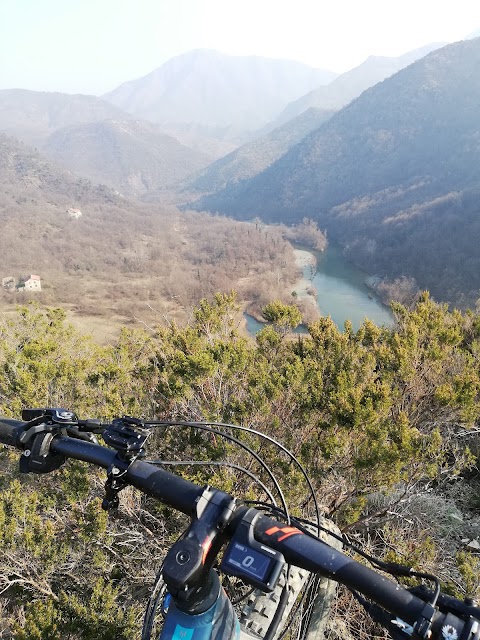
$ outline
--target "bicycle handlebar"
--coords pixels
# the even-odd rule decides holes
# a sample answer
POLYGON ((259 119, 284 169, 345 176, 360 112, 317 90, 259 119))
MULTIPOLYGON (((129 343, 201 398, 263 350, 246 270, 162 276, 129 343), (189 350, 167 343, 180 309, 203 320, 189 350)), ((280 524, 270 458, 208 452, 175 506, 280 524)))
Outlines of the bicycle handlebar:
MULTIPOLYGON (((145 493, 187 515, 192 515, 197 500, 202 493, 203 489, 195 484, 151 464, 137 460, 128 467, 125 477, 125 481, 145 493)), ((58 436, 53 440, 51 447, 53 452, 93 464, 107 469, 114 465, 117 455, 115 451, 102 446, 68 437, 58 436)))
MULTIPOLYGON (((412 625, 422 618, 431 617, 433 637, 441 637, 441 627, 445 622, 445 616, 427 609, 431 606, 396 583, 352 559, 318 539, 305 534, 300 530, 268 517, 260 513, 254 524, 254 535, 258 541, 281 552, 288 563, 325 576, 345 585, 349 589, 359 592, 402 620, 412 625)), ((136 460, 126 468, 123 481, 166 504, 187 515, 192 516, 204 488, 149 463, 136 460)), ((49 446, 53 453, 83 461, 111 470, 118 462, 117 452, 97 444, 62 435, 56 435, 49 446)), ((21 449, 20 435, 25 423, 17 420, 0 418, 0 442, 21 449)), ((230 538, 246 507, 239 507, 225 531, 230 538)), ((467 638, 480 638, 480 607, 478 613, 478 625, 467 638)), ((456 619, 463 627, 463 621, 456 619)), ((463 636, 457 635, 462 640, 463 636)))
POLYGON ((0 423, 0 443, 7 445, 13 446, 17 447, 17 436, 16 438, 17 427, 20 427, 24 425, 24 423, 20 421, 6 418, 1 418, 0 423))

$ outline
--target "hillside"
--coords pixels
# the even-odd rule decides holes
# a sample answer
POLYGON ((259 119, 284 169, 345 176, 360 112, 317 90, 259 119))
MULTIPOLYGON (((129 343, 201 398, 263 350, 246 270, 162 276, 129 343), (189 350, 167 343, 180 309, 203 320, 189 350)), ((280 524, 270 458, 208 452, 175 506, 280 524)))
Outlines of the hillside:
POLYGON ((93 96, 76 95, 18 90, 0 91, 0 130, 36 147, 59 165, 95 182, 102 182, 128 195, 141 195, 149 191, 158 192, 208 164, 216 157, 216 152, 212 155, 184 146, 152 123, 140 121, 105 101, 93 96))
POLYGON ((138 117, 166 125, 188 124, 197 126, 204 133, 207 128, 209 135, 230 140, 261 127, 277 116, 288 103, 316 87, 329 82, 335 78, 335 73, 311 68, 297 62, 251 57, 230 56, 209 50, 197 50, 173 58, 145 77, 126 82, 102 98, 138 117))
POLYGON ((205 192, 219 191, 229 185, 254 176, 261 172, 282 156, 309 133, 319 127, 333 115, 334 111, 311 108, 270 133, 242 146, 203 169, 195 179, 187 184, 186 190, 205 192))
POLYGON ((320 126, 330 118, 334 112, 347 104, 368 88, 376 84, 443 45, 435 43, 407 53, 398 57, 387 57, 371 56, 363 64, 341 75, 327 85, 319 87, 289 104, 281 115, 262 129, 267 133, 240 147, 207 167, 193 180, 189 182, 187 188, 203 193, 217 191, 237 182, 250 178, 263 171, 312 131, 320 126))
POLYGON ((51 134, 43 145, 43 151, 58 164, 78 174, 113 187, 128 195, 140 195, 149 191, 169 187, 210 162, 209 156, 181 145, 176 139, 161 132, 157 126, 150 123, 130 120, 111 120, 74 125, 58 129, 51 134))
POLYGON ((417 49, 398 57, 371 56, 360 65, 339 76, 328 85, 319 87, 288 105, 278 118, 268 125, 269 128, 277 127, 312 107, 320 109, 337 110, 345 106, 367 89, 391 76, 412 63, 420 59, 429 53, 443 46, 446 43, 433 43, 417 49))
POLYGON ((132 118, 114 105, 94 96, 34 91, 19 89, 0 90, 0 130, 34 146, 42 146, 46 138, 55 130, 77 124, 94 122, 106 120, 127 120, 132 118))
POLYGON ((477 295, 480 284, 477 279, 472 283, 452 256, 462 253, 464 262, 473 261, 479 274, 478 251, 472 248, 480 244, 479 230, 474 213, 463 216, 462 202, 470 201, 470 195, 480 184, 480 111, 480 38, 454 44, 436 51, 369 90, 333 117, 260 175, 202 199, 195 205, 200 208, 248 218, 258 215, 267 220, 296 221, 305 216, 313 217, 351 251, 351 255, 369 271, 394 276, 399 272, 417 278, 420 286, 430 288, 438 298, 460 299, 463 293, 472 301, 477 295), (456 233, 447 235, 451 244, 446 255, 432 241, 433 237, 449 232, 452 225, 456 233), (397 246, 396 264, 382 257, 386 243, 397 246), (422 225, 428 227, 433 219, 435 227, 429 242, 421 231, 422 225), (448 199, 455 194, 460 198, 458 207, 450 208, 448 199))
MULTIPOLYGON (((297 275, 292 249, 284 239, 280 230, 272 229, 267 232, 253 225, 191 212, 180 213, 175 207, 142 204, 127 199, 105 186, 99 186, 55 166, 39 153, 12 138, 0 133, 0 223, 2 242, 1 278, 11 276, 16 279, 29 273, 39 274, 42 280, 42 292, 33 295, 41 304, 63 305, 92 331, 119 331, 121 325, 139 319, 145 322, 158 321, 160 313, 184 321, 194 303, 216 292, 237 289, 241 300, 252 300, 254 296, 260 304, 289 291, 297 275)), ((32 295, 0 288, 0 308, 13 310, 17 304, 27 302, 32 295)))
POLYGON ((3 197, 3 213, 9 212, 11 205, 4 197, 8 194, 18 205, 20 200, 28 195, 29 204, 38 209, 41 200, 46 201, 50 198, 56 200, 54 206, 98 205, 98 206, 110 204, 123 207, 124 199, 110 189, 102 185, 96 185, 86 180, 82 180, 68 172, 54 165, 43 155, 14 138, 0 132, 0 186, 3 197))

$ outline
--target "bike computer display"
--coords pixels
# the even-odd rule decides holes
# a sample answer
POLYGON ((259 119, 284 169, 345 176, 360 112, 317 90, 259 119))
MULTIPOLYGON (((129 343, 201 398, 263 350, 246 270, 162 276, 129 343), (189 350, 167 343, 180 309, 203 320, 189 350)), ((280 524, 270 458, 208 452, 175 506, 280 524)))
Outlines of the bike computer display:
POLYGON ((283 554, 264 545, 255 540, 253 536, 253 522, 255 514, 247 512, 237 529, 224 554, 220 568, 227 574, 242 578, 246 582, 266 592, 271 592, 274 588, 285 562, 283 554))

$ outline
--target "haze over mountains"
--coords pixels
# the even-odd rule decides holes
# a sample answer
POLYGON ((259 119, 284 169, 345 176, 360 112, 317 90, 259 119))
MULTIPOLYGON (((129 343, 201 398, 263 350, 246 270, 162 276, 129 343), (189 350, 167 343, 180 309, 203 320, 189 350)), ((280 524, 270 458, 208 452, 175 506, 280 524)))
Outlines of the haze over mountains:
POLYGON ((252 177, 264 170, 283 155, 309 133, 323 124, 338 110, 360 95, 363 91, 443 45, 431 44, 394 58, 372 56, 359 66, 339 76, 329 84, 318 88, 288 105, 279 116, 261 131, 267 135, 261 135, 251 142, 245 144, 205 168, 188 186, 191 190, 203 192, 216 191, 236 182, 252 177))
POLYGON ((215 51, 205 50, 196 50, 172 59, 145 77, 125 83, 102 98, 138 117, 162 124, 165 129, 188 123, 210 136, 234 140, 241 139, 246 133, 260 128, 277 116, 288 103, 313 89, 334 79, 336 75, 332 72, 312 68, 296 62, 253 57, 228 56, 215 51))
POLYGON ((351 70, 344 73, 327 85, 317 88, 288 105, 278 118, 271 123, 269 127, 278 126, 302 113, 311 107, 330 110, 337 110, 345 106, 364 91, 425 56, 436 49, 443 47, 447 43, 432 43, 398 57, 371 56, 360 65, 351 70))
MULTIPOLYGON (((197 175, 197 179, 189 184, 194 190, 213 191, 260 172, 284 154, 292 146, 332 115, 332 110, 308 109, 265 137, 257 139, 225 156, 234 146, 233 138, 251 136, 244 126, 252 127, 265 119, 267 113, 278 116, 292 96, 296 97, 314 85, 318 91, 330 88, 318 85, 335 77, 332 73, 311 69, 297 63, 257 58, 241 58, 210 51, 195 51, 173 59, 144 78, 123 85, 105 97, 121 102, 127 108, 166 121, 160 125, 138 119, 138 114, 129 113, 98 97, 17 90, 0 91, 0 129, 37 147, 62 166, 90 179, 102 182, 128 195, 156 197, 164 190, 186 181, 189 176, 197 175), (221 159, 203 172, 197 174, 220 155, 221 159), (173 131, 177 138, 167 135, 165 130, 173 131)), ((338 96, 330 102, 337 104, 387 72, 384 60, 369 61, 367 77, 360 68, 333 80, 331 94, 338 96)), ((418 56, 419 50, 388 62, 389 71, 418 56)))
POLYGON ((263 124, 270 114, 278 114, 288 101, 322 82, 330 81, 336 74, 310 68, 295 62, 227 56, 211 51, 195 51, 172 60, 145 78, 122 86, 107 97, 116 100, 129 95, 126 106, 155 120, 168 120, 161 127, 153 122, 138 120, 138 114, 129 113, 95 96, 72 95, 29 91, 18 89, 0 91, 0 129, 40 149, 60 165, 85 177, 102 182, 128 195, 140 196, 148 192, 157 193, 174 185, 235 147, 232 140, 236 135, 245 136, 248 128, 263 124), (165 131, 172 131, 188 144, 183 145, 165 131), (155 104, 161 104, 160 112, 155 111, 155 104), (239 109, 240 96, 244 103, 239 109))
POLYGON ((49 136, 42 148, 57 163, 79 174, 114 187, 124 193, 132 195, 140 195, 153 190, 159 190, 171 187, 196 170, 210 163, 210 157, 199 151, 187 148, 172 137, 162 133, 156 125, 147 122, 128 120, 109 120, 75 125, 59 129, 49 136))
POLYGON ((49 135, 54 131, 63 127, 75 124, 94 122, 110 119, 132 119, 132 117, 111 104, 94 96, 90 96, 78 94, 74 95, 61 93, 32 91, 21 89, 11 89, 9 90, 0 90, 0 129, 9 135, 17 137, 27 144, 41 147, 49 135))
POLYGON ((268 134, 243 145, 229 154, 210 164, 191 180, 186 186, 186 190, 205 192, 217 191, 230 185, 257 175, 286 153, 292 147, 303 139, 307 134, 316 129, 333 116, 335 110, 329 110, 310 108, 304 112, 268 134))
POLYGON ((0 90, 0 129, 39 149, 61 166, 97 182, 101 182, 130 195, 139 195, 151 189, 160 190, 172 185, 212 161, 210 156, 182 145, 175 139, 162 132, 158 126, 152 123, 135 120, 133 116, 94 96, 75 95, 19 90, 0 90))
MULTIPOLYGON (((180 203, 196 194, 205 194, 194 207, 247 219, 259 216, 267 221, 297 222, 305 216, 316 219, 344 247, 350 258, 372 273, 387 277, 413 276, 421 287, 429 287, 438 298, 472 303, 480 294, 480 269, 477 195, 480 187, 480 38, 474 38, 439 49, 433 44, 396 58, 370 57, 360 66, 338 77, 294 63, 253 58, 242 59, 209 51, 197 51, 177 57, 144 78, 126 84, 104 97, 122 104, 123 108, 97 97, 16 90, 0 91, 0 129, 31 143, 65 169, 121 192, 151 202, 176 197, 180 203), (244 138, 247 142, 217 160, 216 155, 244 138), (192 146, 187 146, 168 134, 173 129, 192 146), (162 123, 139 119, 139 113, 162 123), (283 123, 289 114, 299 114, 283 123)), ((71 176, 73 193, 85 182, 71 176)))
POLYGON ((429 287, 439 298, 452 299, 462 291, 474 296, 479 287, 480 258, 477 253, 480 245, 479 205, 476 199, 480 179, 480 38, 447 46, 434 52, 367 91, 293 148, 261 174, 199 201, 196 207, 242 217, 260 216, 267 221, 292 222, 306 216, 314 218, 348 248, 351 256, 369 270, 394 277, 404 274, 416 277, 421 287, 429 287), (470 265, 467 272, 459 262, 470 265))

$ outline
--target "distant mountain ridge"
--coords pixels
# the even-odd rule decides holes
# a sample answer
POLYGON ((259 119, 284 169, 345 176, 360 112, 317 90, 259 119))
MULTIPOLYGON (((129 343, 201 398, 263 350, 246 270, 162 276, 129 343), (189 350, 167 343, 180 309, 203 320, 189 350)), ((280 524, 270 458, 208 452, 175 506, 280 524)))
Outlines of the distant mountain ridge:
POLYGON ((429 53, 443 46, 447 43, 432 43, 423 47, 408 52, 398 57, 371 56, 360 65, 341 75, 327 85, 316 89, 288 105, 275 121, 271 123, 269 127, 277 127, 311 107, 322 109, 337 110, 344 107, 364 91, 396 73, 410 64, 420 59, 429 53))
POLYGON ((449 45, 434 52, 366 91, 259 175, 199 200, 194 207, 244 218, 259 216, 267 221, 296 222, 305 216, 312 217, 348 248, 352 256, 368 270, 379 270, 394 276, 403 273, 417 277, 420 285, 430 288, 439 298, 448 299, 446 292, 450 290, 452 299, 467 290, 471 300, 477 289, 480 296, 480 229, 474 195, 480 186, 480 38, 449 45), (473 279, 467 281, 453 257, 462 254, 462 264, 472 262, 473 279), (431 244, 427 261, 425 225, 431 226, 431 238, 444 234, 443 241, 431 244), (465 206, 465 219, 455 226, 450 218, 453 210, 457 220, 465 206), (454 207, 449 209, 453 194, 457 194, 454 207), (450 244, 450 249, 442 254, 445 241, 450 244))
MULTIPOLYGON (((317 210, 324 210, 355 197, 390 186, 392 175, 400 183, 417 178, 428 171, 428 183, 432 182, 433 169, 439 169, 442 174, 448 174, 451 163, 461 163, 464 157, 459 148, 460 134, 463 142, 462 152, 467 151, 475 157, 478 150, 473 142, 480 123, 480 73, 480 38, 454 44, 440 49, 368 90, 312 133, 264 172, 232 189, 207 196, 202 204, 222 202, 232 212, 248 212, 256 200, 266 214, 275 211, 281 214, 306 215, 313 204, 317 210), (286 192, 293 193, 298 180, 306 187, 294 204, 283 197, 286 192), (408 154, 409 162, 404 164, 398 154, 408 154), (268 198, 257 199, 262 194, 266 194, 275 195, 270 202, 268 198), (249 201, 249 192, 255 192, 255 200, 249 201), (457 152, 452 154, 452 145, 456 146, 457 152)), ((480 164, 470 164, 468 170, 457 175, 465 183, 470 175, 480 174, 480 164)), ((258 205, 253 207, 257 216, 258 205)))
POLYGON ((262 129, 266 133, 247 143, 202 170, 188 185, 192 190, 206 193, 219 190, 243 180, 253 177, 271 165, 309 133, 322 125, 345 103, 349 102, 366 89, 442 45, 430 44, 420 49, 416 49, 396 58, 386 58, 372 56, 360 66, 338 77, 328 85, 318 88, 289 105, 277 119, 262 129), (306 106, 312 104, 318 106, 306 106))
POLYGON ((74 95, 54 92, 42 92, 19 89, 0 90, 0 129, 9 135, 17 137, 27 144, 41 146, 46 137, 59 128, 76 124, 101 121, 108 119, 128 120, 133 118, 118 108, 98 97, 78 94, 74 95))
POLYGON ((218 191, 238 182, 248 179, 260 173, 281 157, 293 146, 302 140, 307 134, 316 129, 334 115, 335 111, 310 108, 304 112, 268 134, 242 146, 206 167, 192 180, 187 185, 185 189, 202 192, 211 192, 218 191))
POLYGON ((228 130, 229 139, 248 131, 258 129, 276 116, 288 103, 320 85, 328 83, 337 76, 332 72, 311 68, 298 62, 252 57, 231 56, 208 50, 197 50, 173 58, 146 76, 123 84, 116 89, 104 95, 104 99, 138 117, 162 124, 190 123, 199 126, 228 130))
POLYGON ((162 132, 158 126, 152 123, 139 121, 111 104, 94 96, 75 95, 19 90, 0 91, 0 129, 38 148, 59 165, 96 182, 102 182, 129 195, 140 195, 152 189, 161 190, 181 180, 188 175, 211 162, 211 156, 184 146, 175 139, 162 132))
POLYGON ((149 191, 171 187, 190 174, 210 162, 209 156, 181 145, 175 138, 163 134, 156 125, 147 122, 127 120, 108 120, 104 121, 73 125, 59 129, 50 135, 42 147, 47 155, 61 165, 80 175, 111 186, 126 194, 140 196, 149 191))

